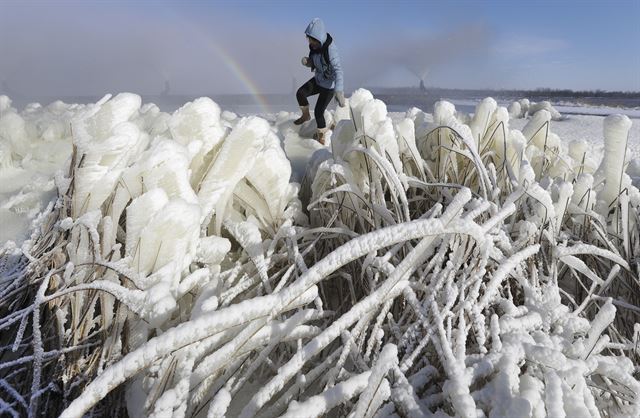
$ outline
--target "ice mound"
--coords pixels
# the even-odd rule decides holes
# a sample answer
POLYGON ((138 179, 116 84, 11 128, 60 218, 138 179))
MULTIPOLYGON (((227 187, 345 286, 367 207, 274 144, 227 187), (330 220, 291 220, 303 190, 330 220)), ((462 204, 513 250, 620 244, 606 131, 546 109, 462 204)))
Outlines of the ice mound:
POLYGON ((16 363, 1 363, 11 373, 3 385, 18 401, 8 406, 17 412, 41 411, 65 417, 81 417, 87 413, 135 416, 433 416, 639 416, 640 384, 637 379, 638 277, 640 193, 634 180, 639 174, 637 161, 625 162, 630 119, 611 115, 604 123, 605 157, 599 167, 582 140, 565 147, 553 130, 553 110, 524 100, 506 109, 490 97, 478 103, 473 118, 459 113, 451 102, 437 102, 432 115, 415 108, 392 120, 384 103, 362 88, 350 96, 348 108, 329 112, 336 123, 329 146, 313 152, 301 187, 291 182, 292 166, 281 145, 293 140, 304 142, 304 129, 292 126, 293 115, 285 112, 266 118, 232 115, 207 98, 200 98, 169 114, 127 92, 86 106, 56 104, 17 111, 0 96, 0 176, 26 176, 37 170, 48 181, 51 203, 46 210, 31 199, 46 198, 43 185, 29 191, 28 180, 5 193, 11 194, 4 207, 16 216, 21 206, 33 221, 32 237, 19 247, 7 245, 0 259, 0 269, 6 288, 0 292, 0 328, 10 337, 16 363), (514 114, 530 114, 522 130, 512 129, 514 114), (65 156, 43 152, 50 143, 64 144, 65 156))
POLYGON ((70 106, 56 102, 46 107, 32 106, 19 113, 11 104, 11 100, 6 96, 0 96, 0 200, 3 204, 0 208, 0 243, 10 240, 20 243, 27 238, 31 224, 39 213, 43 211, 54 196, 53 174, 62 167, 71 154, 71 130, 70 125, 73 112, 70 106))
POLYGON ((553 120, 561 120, 564 118, 557 109, 548 101, 532 102, 528 99, 524 98, 517 101, 512 102, 509 106, 507 111, 510 117, 514 119, 522 118, 535 115, 538 111, 544 110, 548 112, 553 120))

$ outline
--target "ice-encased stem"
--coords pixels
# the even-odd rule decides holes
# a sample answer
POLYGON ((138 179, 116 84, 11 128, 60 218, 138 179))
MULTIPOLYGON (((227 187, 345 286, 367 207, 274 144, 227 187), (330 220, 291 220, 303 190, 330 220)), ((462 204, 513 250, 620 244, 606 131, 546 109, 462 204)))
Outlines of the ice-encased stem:
POLYGON ((303 402, 292 402, 286 412, 280 418, 296 418, 302 416, 312 418, 319 417, 328 412, 339 404, 360 394, 367 386, 371 372, 367 371, 354 376, 332 387, 321 394, 311 397, 303 402))
POLYGON ((624 171, 625 153, 627 146, 627 138, 632 124, 629 118, 624 115, 615 114, 606 117, 604 121, 604 128, 605 146, 603 164, 605 179, 605 187, 602 193, 602 198, 608 206, 616 199, 620 192, 622 175, 624 171))

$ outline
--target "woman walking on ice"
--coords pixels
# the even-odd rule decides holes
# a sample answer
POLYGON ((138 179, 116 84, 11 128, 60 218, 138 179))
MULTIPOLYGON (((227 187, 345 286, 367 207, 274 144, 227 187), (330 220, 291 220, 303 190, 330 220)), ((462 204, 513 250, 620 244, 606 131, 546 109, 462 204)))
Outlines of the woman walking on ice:
POLYGON ((345 107, 345 100, 343 90, 343 74, 340 59, 337 48, 330 34, 326 32, 322 19, 314 18, 305 30, 310 49, 309 56, 302 58, 302 64, 312 69, 316 75, 298 89, 296 97, 302 111, 302 116, 293 123, 299 125, 310 119, 308 96, 319 94, 314 112, 318 128, 314 138, 324 145, 325 135, 328 129, 324 117, 324 112, 335 93, 336 99, 341 107, 345 107))

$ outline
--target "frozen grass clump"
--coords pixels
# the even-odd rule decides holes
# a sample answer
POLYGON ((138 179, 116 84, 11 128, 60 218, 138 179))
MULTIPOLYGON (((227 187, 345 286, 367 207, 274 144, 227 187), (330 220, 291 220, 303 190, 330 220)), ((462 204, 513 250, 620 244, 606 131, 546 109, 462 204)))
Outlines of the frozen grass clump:
MULTIPOLYGON (((26 398, 27 409, 35 414, 60 412, 104 368, 164 330, 244 298, 246 294, 261 295, 279 285, 270 281, 276 273, 284 277, 281 288, 292 274, 285 269, 293 219, 305 224, 297 196, 297 185, 289 183, 290 169, 278 140, 265 121, 247 117, 231 123, 221 120, 219 106, 207 98, 198 99, 169 115, 152 106, 142 106, 139 95, 123 94, 76 109, 68 108, 69 135, 73 135, 73 153, 67 172, 56 176, 59 199, 40 218, 36 233, 21 249, 26 263, 3 294, 3 312, 10 313, 0 326, 16 331, 5 334, 15 356, 32 355, 34 369, 22 367, 9 368, 17 393, 43 393, 38 397, 26 398), (57 376, 55 386, 43 386, 44 377, 57 376), (48 325, 40 324, 41 310, 48 325), (229 171, 228 167, 241 167, 239 171, 229 171)), ((123 387, 96 411, 124 408, 123 387)), ((5 120, 25 127, 11 132, 28 132, 30 125, 16 114, 5 120)))
POLYGON ((563 118, 559 111, 548 101, 534 102, 530 102, 529 99, 524 98, 517 101, 512 102, 507 109, 509 116, 513 119, 525 118, 525 117, 534 115, 541 110, 546 110, 551 116, 553 120, 562 120, 563 118))
MULTIPOLYGON (((475 245, 493 255, 472 255, 473 260, 487 260, 487 264, 477 265, 462 256, 474 250, 467 241, 461 248, 440 244, 425 255, 425 265, 409 276, 409 289, 399 309, 394 313, 395 302, 378 311, 369 332, 359 347, 366 364, 371 352, 387 343, 397 344, 400 354, 406 346, 405 358, 419 361, 440 371, 439 386, 421 400, 431 412, 451 412, 463 416, 474 416, 477 410, 507 416, 549 415, 560 411, 567 416, 628 415, 638 414, 637 350, 632 348, 637 336, 634 325, 638 320, 638 208, 637 189, 627 181, 622 199, 608 197, 606 178, 595 181, 585 168, 585 155, 565 155, 550 128, 551 115, 545 110, 537 112, 522 132, 509 129, 507 112, 485 99, 468 126, 458 119, 453 104, 437 102, 432 122, 422 121, 413 134, 422 158, 423 177, 406 174, 417 172, 408 152, 401 171, 394 171, 391 159, 363 134, 359 145, 345 135, 344 140, 355 155, 360 147, 366 161, 335 157, 324 162, 315 176, 311 209, 312 226, 328 225, 359 233, 373 231, 409 220, 439 214, 438 207, 451 207, 453 197, 467 186, 473 194, 472 212, 496 228, 492 250, 484 243, 475 245), (609 390, 610 376, 596 375, 612 359, 618 359, 620 392, 609 390), (594 211, 598 198, 610 202, 607 210, 594 211), (582 363, 583 372, 568 371, 572 360, 582 363), (411 305, 414 315, 403 334, 402 321, 410 317, 411 305), (477 282, 477 277, 495 276, 486 283, 477 282), (411 358, 411 347, 419 347, 418 354, 411 358), (506 260, 492 263, 498 253, 506 260), (452 278, 450 269, 464 275, 452 278), (398 338, 412 336, 411 344, 398 338), (438 285, 446 292, 438 297, 438 285), (515 264, 508 261, 520 256, 515 264)), ((343 275, 321 284, 321 295, 329 287, 357 302, 377 288, 384 273, 373 268, 382 265, 387 274, 397 270, 410 253, 412 245, 372 254, 360 265, 350 265, 343 275)), ((618 161, 624 161, 627 125, 615 131, 621 138, 614 137, 605 127, 605 138, 622 144, 618 161)), ((401 121, 394 126, 399 141, 412 136, 406 133, 410 122, 401 121)), ((620 164, 607 165, 619 173, 609 183, 620 184, 620 164)), ((407 414, 397 402, 385 411, 407 414)), ((345 296, 340 297, 332 308, 339 311, 345 296)), ((409 361, 404 363, 408 370, 419 373, 409 361)), ((355 109, 352 113, 366 120, 367 115, 355 109)), ((348 245, 351 238, 346 232, 341 241, 348 245)), ((359 130, 359 121, 354 119, 352 132, 359 130)), ((334 152, 342 147, 334 141, 334 152)))
POLYGON ((71 153, 71 133, 70 122, 76 108, 82 107, 78 105, 70 106, 58 101, 44 107, 40 106, 30 105, 21 112, 11 106, 11 100, 6 96, 0 96, 0 195, 2 202, 0 209, 0 243, 11 239, 19 245, 28 238, 30 223, 46 208, 48 203, 55 198, 55 186, 52 180, 54 172, 63 166, 71 153))
POLYGON ((127 93, 70 112, 74 150, 68 169, 57 177, 58 200, 39 218, 34 236, 23 246, 3 253, 0 323, 4 338, 3 386, 12 397, 3 407, 8 413, 72 417, 126 414, 132 417, 274 416, 639 416, 640 385, 638 381, 639 227, 640 192, 634 184, 635 164, 611 163, 625 160, 628 119, 610 116, 603 129, 609 155, 598 169, 581 142, 565 150, 552 130, 552 114, 544 108, 536 112, 522 131, 510 128, 510 112, 489 98, 481 102, 472 118, 459 114, 452 103, 438 102, 432 116, 415 109, 392 122, 383 103, 361 88, 350 97, 348 111, 338 110, 330 149, 315 152, 301 186, 290 182, 291 167, 281 147, 285 114, 277 117, 274 126, 262 118, 232 116, 204 97, 169 115, 127 93))

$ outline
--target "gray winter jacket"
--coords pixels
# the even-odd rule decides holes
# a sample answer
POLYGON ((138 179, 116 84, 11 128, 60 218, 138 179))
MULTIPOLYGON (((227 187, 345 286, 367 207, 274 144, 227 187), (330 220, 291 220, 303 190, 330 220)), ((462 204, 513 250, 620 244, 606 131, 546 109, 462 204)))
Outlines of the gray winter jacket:
POLYGON ((334 89, 337 91, 343 91, 343 75, 341 63, 337 47, 330 36, 326 31, 322 20, 318 18, 314 18, 309 24, 305 31, 306 35, 319 41, 323 46, 317 50, 311 50, 309 57, 313 63, 312 67, 315 72, 315 80, 319 86, 329 89, 334 89), (329 58, 329 62, 326 62, 325 56, 329 58))

